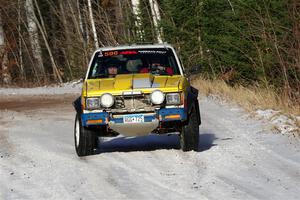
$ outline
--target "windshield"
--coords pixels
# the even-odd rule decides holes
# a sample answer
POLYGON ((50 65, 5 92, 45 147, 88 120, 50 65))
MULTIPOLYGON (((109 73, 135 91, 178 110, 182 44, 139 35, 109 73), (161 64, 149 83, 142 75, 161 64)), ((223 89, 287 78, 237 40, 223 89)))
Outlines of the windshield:
POLYGON ((180 73, 176 60, 173 53, 171 49, 161 48, 150 49, 133 49, 127 50, 125 49, 121 50, 105 51, 101 51, 96 53, 91 66, 88 77, 89 79, 98 78, 112 78, 119 74, 145 73, 151 73, 155 75, 179 75, 180 73))

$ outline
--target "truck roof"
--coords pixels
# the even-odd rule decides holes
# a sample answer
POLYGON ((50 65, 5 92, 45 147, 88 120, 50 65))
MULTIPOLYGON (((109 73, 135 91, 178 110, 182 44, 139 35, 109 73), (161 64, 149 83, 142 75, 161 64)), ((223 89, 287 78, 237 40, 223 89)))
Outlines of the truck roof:
POLYGON ((157 44, 135 44, 127 45, 113 46, 103 47, 98 49, 97 51, 101 51, 116 50, 129 49, 150 48, 173 48, 170 44, 164 43, 161 43, 157 44))

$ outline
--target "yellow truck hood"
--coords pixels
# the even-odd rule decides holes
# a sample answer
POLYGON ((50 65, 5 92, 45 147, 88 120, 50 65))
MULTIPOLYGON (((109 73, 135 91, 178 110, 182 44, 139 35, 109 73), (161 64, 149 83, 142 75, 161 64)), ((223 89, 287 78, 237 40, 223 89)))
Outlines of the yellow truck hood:
POLYGON ((186 87, 187 83, 186 78, 180 75, 169 76, 165 75, 156 76, 149 73, 143 74, 130 74, 118 75, 114 78, 89 79, 84 82, 83 87, 83 96, 87 96, 91 97, 94 96, 98 96, 104 93, 110 93, 114 95, 122 95, 123 92, 140 91, 144 93, 150 93, 154 90, 160 90, 164 92, 176 92, 180 91, 184 87, 186 87))

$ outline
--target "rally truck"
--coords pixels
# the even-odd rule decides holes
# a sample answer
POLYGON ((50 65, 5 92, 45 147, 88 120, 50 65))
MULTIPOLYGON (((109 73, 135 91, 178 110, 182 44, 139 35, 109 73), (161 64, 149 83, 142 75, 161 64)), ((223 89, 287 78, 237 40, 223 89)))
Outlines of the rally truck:
POLYGON ((98 137, 112 137, 120 135, 135 137, 151 134, 164 134, 177 133, 180 137, 180 146, 183 151, 197 151, 199 142, 199 126, 201 122, 198 98, 198 90, 191 86, 184 69, 174 49, 170 44, 161 44, 133 45, 100 48, 94 52, 85 77, 83 83, 81 96, 73 103, 76 113, 74 130, 75 148, 78 156, 85 156, 93 154, 99 145, 98 137))

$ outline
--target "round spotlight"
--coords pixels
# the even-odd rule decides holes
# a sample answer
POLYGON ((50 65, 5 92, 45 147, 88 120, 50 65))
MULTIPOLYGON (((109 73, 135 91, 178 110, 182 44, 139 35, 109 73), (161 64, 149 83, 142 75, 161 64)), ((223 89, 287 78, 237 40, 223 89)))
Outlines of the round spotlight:
POLYGON ((106 93, 102 95, 100 99, 100 102, 103 107, 107 108, 111 107, 114 103, 114 98, 111 94, 107 93, 106 93))
POLYGON ((150 96, 150 99, 152 103, 158 105, 163 103, 165 98, 165 97, 164 93, 159 90, 156 90, 152 92, 150 96))

